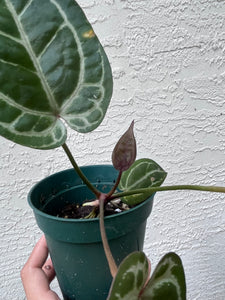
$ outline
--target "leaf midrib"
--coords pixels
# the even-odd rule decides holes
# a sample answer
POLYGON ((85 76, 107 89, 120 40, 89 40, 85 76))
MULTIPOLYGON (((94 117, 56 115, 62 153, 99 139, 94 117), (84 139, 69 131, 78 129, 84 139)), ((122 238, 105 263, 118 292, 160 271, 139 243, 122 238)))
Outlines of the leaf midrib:
POLYGON ((13 6, 10 2, 11 1, 6 0, 6 4, 8 8, 11 13, 14 20, 18 28, 18 30, 21 36, 21 40, 23 45, 26 49, 32 61, 37 72, 37 76, 38 76, 42 84, 43 88, 46 93, 50 106, 51 106, 53 115, 58 115, 59 111, 59 109, 56 103, 54 95, 52 93, 47 81, 46 80, 41 67, 35 54, 32 48, 28 38, 22 24, 19 19, 17 14, 13 6))
MULTIPOLYGON (((158 168, 147 172, 145 175, 145 176, 142 177, 138 180, 134 180, 136 181, 132 184, 133 185, 129 184, 129 190, 130 190, 136 187, 140 183, 145 180, 149 178, 149 176, 150 176, 156 172, 156 171, 160 173, 164 173, 164 171, 162 169, 158 168)), ((127 181, 128 183, 130 177, 132 177, 132 173, 134 173, 136 171, 135 168, 134 169, 130 171, 130 175, 127 178, 125 184, 127 184, 127 181)), ((138 169, 143 163, 145 166, 146 162, 143 162, 138 165, 138 169)), ((151 164, 147 164, 150 165, 154 165, 153 163, 149 163, 151 164)), ((123 188, 128 188, 125 186, 123 186, 123 188)), ((153 186, 153 184, 150 185, 153 186)))

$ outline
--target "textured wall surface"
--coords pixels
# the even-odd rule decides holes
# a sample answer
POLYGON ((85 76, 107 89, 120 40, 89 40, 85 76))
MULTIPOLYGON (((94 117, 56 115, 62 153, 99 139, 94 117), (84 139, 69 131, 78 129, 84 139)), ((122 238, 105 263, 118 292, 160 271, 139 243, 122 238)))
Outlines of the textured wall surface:
MULTIPOLYGON (((169 173, 165 184, 199 183, 225 186, 225 4, 223 0, 91 0, 79 0, 107 52, 112 67, 114 78, 114 92, 112 101, 104 121, 96 131, 86 135, 69 132, 68 143, 79 164, 110 163, 111 152, 116 141, 129 125, 131 120, 135 119, 135 133, 138 145, 138 157, 148 157, 157 161, 169 173)), ((148 221, 145 250, 152 262, 153 268, 162 255, 169 251, 175 251, 181 256, 185 268, 189 300, 225 300, 225 196, 221 194, 202 193, 183 191, 181 192, 163 192, 156 195, 152 214, 148 221)), ((35 243, 41 234, 35 223, 31 209, 27 205, 26 196, 31 186, 43 177, 70 166, 62 150, 40 151, 22 147, 0 138, 0 287, 0 300, 21 300, 25 298, 19 276, 19 272, 35 243)))

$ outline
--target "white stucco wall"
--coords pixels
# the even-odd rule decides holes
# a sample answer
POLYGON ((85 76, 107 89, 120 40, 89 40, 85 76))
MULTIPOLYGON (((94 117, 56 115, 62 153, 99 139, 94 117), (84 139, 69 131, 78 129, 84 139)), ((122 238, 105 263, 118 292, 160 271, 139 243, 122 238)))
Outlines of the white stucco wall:
MULTIPOLYGON (((69 132, 68 143, 80 165, 99 163, 110 163, 111 152, 116 141, 134 118, 135 122, 135 133, 138 145, 138 157, 148 157, 157 161, 168 173, 166 184, 200 183, 225 186, 225 4, 224 0, 79 0, 107 52, 112 67, 114 78, 114 95, 105 119, 102 124, 95 132, 85 135, 69 132)), ((186 192, 163 192, 156 195, 152 214, 148 222, 145 249, 154 266, 163 254, 169 251, 176 251, 181 257, 185 266, 188 294, 188 300, 225 300, 225 194, 186 192)), ((20 300, 25 298, 19 276, 19 272, 40 234, 31 211, 26 202, 26 195, 32 185, 43 177, 70 166, 62 150, 41 151, 24 148, 0 137, 0 300, 20 300)))

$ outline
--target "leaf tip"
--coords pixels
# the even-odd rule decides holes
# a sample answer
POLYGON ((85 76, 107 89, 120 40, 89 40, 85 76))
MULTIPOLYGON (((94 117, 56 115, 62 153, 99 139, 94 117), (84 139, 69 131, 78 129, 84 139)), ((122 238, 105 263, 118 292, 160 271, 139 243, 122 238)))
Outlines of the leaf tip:
POLYGON ((125 133, 122 136, 117 143, 114 149, 112 154, 112 158, 113 166, 118 170, 122 172, 126 170, 132 165, 136 158, 136 141, 135 139, 133 130, 134 126, 134 121, 132 121, 129 127, 125 133))

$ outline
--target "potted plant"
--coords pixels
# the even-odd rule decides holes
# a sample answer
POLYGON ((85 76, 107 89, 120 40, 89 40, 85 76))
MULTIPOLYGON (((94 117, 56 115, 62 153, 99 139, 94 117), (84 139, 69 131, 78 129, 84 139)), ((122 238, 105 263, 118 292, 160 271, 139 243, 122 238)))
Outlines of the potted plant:
POLYGON ((21 0, 16 1, 8 0, 1 3, 2 13, 0 43, 0 134, 4 137, 24 146, 45 150, 62 146, 76 172, 72 169, 50 176, 39 183, 30 191, 29 200, 40 228, 44 231, 57 276, 65 299, 106 299, 113 276, 114 281, 110 291, 109 300, 115 299, 124 281, 125 287, 121 290, 120 299, 126 299, 132 289, 133 299, 152 299, 160 275, 165 285, 159 287, 160 292, 157 297, 161 297, 165 287, 169 286, 178 291, 173 299, 185 299, 184 275, 181 262, 175 254, 168 254, 163 258, 148 284, 148 262, 142 252, 136 252, 123 261, 130 252, 142 250, 146 219, 151 211, 154 192, 158 191, 180 189, 190 189, 220 192, 224 192, 225 188, 186 185, 180 186, 161 186, 167 174, 158 164, 149 159, 136 160, 136 145, 133 132, 134 122, 116 145, 112 156, 113 166, 94 166, 79 168, 66 143, 67 136, 65 123, 74 130, 83 133, 90 132, 99 126, 105 115, 111 98, 113 87, 111 68, 106 55, 92 28, 80 7, 74 0, 46 0, 42 3, 36 0, 26 3, 21 0), (133 289, 132 280, 124 275, 130 272, 134 263, 137 267, 138 289, 133 289), (82 214, 82 219, 70 219, 67 215, 76 210, 78 204, 78 212, 82 214), (108 211, 117 209, 126 211, 104 218, 104 209, 108 211), (86 267, 94 267, 88 276, 86 267), (178 273, 174 277, 173 269, 178 267, 178 273), (116 266, 122 262, 119 272, 116 266), (112 277, 107 266, 108 259, 112 277), (88 200, 93 200, 87 204, 81 205, 88 200), (117 198, 120 202, 111 202, 117 198), (86 253, 91 249, 91 254, 86 253), (68 247, 71 242, 72 248, 68 247))

